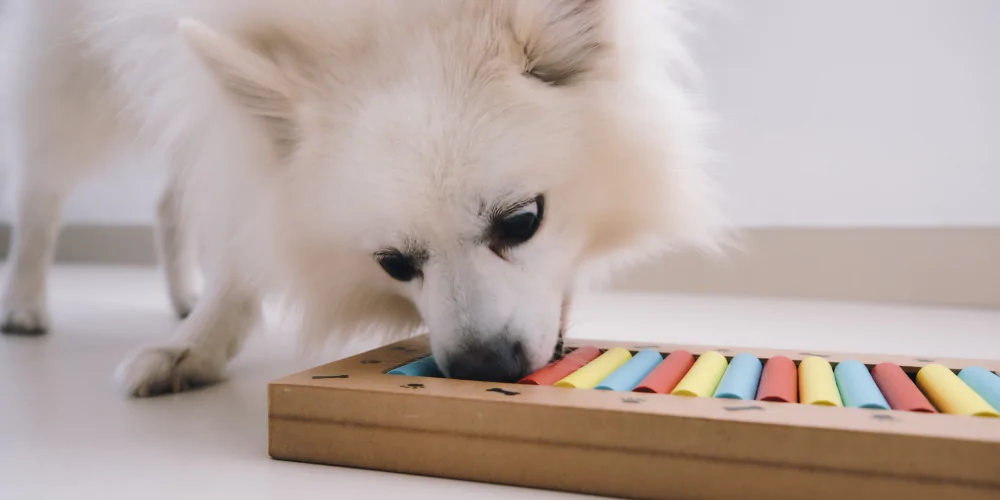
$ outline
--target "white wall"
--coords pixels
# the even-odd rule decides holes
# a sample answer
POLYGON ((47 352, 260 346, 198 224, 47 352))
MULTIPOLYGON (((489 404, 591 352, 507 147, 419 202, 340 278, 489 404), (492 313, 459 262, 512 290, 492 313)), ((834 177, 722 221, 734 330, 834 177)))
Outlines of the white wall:
MULTIPOLYGON (((125 168, 131 165, 125 165, 86 181, 67 201, 64 207, 64 221, 68 224, 131 225, 147 225, 153 223, 155 212, 155 205, 164 176, 162 171, 151 168, 125 168)), ((10 195, 7 190, 5 171, 4 180, 3 200, 0 206, 0 221, 8 223, 11 219, 12 209, 10 195)))
MULTIPOLYGON (((1000 0, 724 0, 720 10, 696 15, 702 33, 692 42, 707 78, 708 99, 718 124, 712 145, 725 156, 715 168, 735 223, 747 226, 800 225, 1000 225, 1000 0)), ((154 199, 161 177, 145 169, 119 172, 92 182, 73 196, 66 210, 70 221, 93 223, 147 223, 152 220, 154 199)))
POLYGON ((708 99, 719 123, 714 145, 725 157, 716 172, 736 221, 744 225, 1000 225, 1000 0, 727 0, 720 13, 698 16, 702 31, 695 46, 709 86, 708 99))

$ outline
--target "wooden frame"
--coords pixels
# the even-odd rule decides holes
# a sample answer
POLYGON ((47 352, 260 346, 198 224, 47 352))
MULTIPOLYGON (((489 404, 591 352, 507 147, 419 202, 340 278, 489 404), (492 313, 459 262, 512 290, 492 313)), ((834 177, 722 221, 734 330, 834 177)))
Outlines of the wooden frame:
MULTIPOLYGON (((420 336, 276 380, 269 385, 269 453, 272 458, 575 492, 635 498, 756 498, 779 499, 872 497, 946 499, 1000 499, 1000 419, 761 402, 752 402, 386 375, 389 370, 429 354, 428 338, 420 336)), ((832 353, 577 341, 566 346, 653 348, 665 353, 681 348, 697 354, 713 349, 729 356, 745 351, 764 359, 781 354, 796 360, 817 354, 834 363, 849 358, 865 363, 894 362, 911 372, 933 361, 953 369, 976 365, 997 371, 1000 361, 935 359, 832 353)))

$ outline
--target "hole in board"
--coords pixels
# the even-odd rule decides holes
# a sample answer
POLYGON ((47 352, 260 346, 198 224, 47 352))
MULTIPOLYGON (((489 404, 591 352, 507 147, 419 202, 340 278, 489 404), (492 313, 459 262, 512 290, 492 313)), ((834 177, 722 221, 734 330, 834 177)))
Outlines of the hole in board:
POLYGON ((727 411, 747 411, 758 410, 762 411, 766 409, 762 406, 756 405, 748 405, 744 406, 726 406, 723 408, 727 411))
POLYGON ((418 383, 410 383, 408 384, 403 385, 399 386, 402 388, 409 389, 420 389, 424 388, 424 384, 418 383))
POLYGON ((500 388, 492 388, 487 390, 487 392, 494 392, 502 394, 506 396, 512 396, 520 394, 519 392, 511 391, 500 388))
POLYGON ((799 352, 801 353, 797 353, 801 356, 813 356, 822 358, 826 358, 830 356, 827 354, 823 354, 804 352, 799 352))
POLYGON ((361 361, 361 364, 378 364, 382 362, 379 360, 375 360, 367 359, 361 361))
POLYGON ((932 363, 935 361, 932 359, 920 358, 916 358, 916 361, 921 362, 928 363, 932 363))
POLYGON ((624 403, 631 404, 638 404, 642 403, 646 400, 642 398, 627 397, 625 397, 620 400, 624 403))
POLYGON ((898 419, 892 415, 885 413, 877 413, 872 415, 872 418, 876 420, 894 421, 898 419))
POLYGON ((312 379, 345 379, 349 378, 349 375, 343 374, 341 375, 316 375, 312 376, 312 379))

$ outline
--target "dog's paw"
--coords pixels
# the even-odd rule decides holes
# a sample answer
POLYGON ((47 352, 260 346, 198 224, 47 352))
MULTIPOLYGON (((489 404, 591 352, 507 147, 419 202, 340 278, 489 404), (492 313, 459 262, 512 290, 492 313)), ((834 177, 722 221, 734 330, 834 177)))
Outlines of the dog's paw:
POLYGON ((115 378, 121 391, 128 396, 137 397, 147 397, 167 393, 175 393, 211 384, 221 380, 225 362, 215 357, 207 356, 196 348, 188 346, 146 348, 135 353, 122 362, 116 371, 115 378))
POLYGON ((47 313, 43 306, 33 305, 25 305, 9 306, 5 305, 2 309, 2 323, 0 323, 0 331, 6 334, 17 335, 41 335, 47 332, 49 327, 49 321, 47 313))

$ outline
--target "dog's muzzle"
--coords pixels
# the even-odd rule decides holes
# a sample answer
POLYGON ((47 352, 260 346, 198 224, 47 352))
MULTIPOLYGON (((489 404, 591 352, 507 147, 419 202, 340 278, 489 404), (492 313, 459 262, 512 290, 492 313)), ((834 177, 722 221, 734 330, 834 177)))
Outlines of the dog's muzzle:
POLYGON ((449 354, 445 363, 444 369, 450 378, 494 382, 515 382, 528 374, 529 363, 523 344, 519 341, 493 341, 468 344, 462 349, 449 354))

